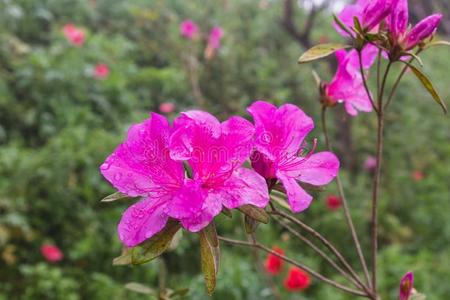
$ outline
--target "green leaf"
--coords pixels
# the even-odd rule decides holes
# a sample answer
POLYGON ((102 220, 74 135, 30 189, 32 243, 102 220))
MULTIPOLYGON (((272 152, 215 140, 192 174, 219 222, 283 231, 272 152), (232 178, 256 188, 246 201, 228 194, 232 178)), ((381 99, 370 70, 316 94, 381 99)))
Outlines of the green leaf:
POLYGON ((116 192, 102 199, 101 202, 112 202, 121 199, 126 198, 130 198, 129 196, 120 192, 116 192))
POLYGON ((169 295, 168 295, 170 299, 175 299, 179 297, 180 298, 181 298, 187 295, 189 291, 189 288, 182 288, 175 291, 170 292, 169 295))
POLYGON ((349 45, 335 43, 331 43, 329 44, 321 44, 313 47, 308 50, 299 58, 298 63, 304 63, 316 60, 327 56, 333 53, 338 50, 352 47, 349 45))
POLYGON ((178 222, 170 218, 164 229, 155 235, 151 238, 147 240, 135 247, 131 251, 131 260, 133 265, 142 264, 148 262, 154 259, 159 256, 167 250, 171 244, 173 238, 180 228, 180 226, 178 222))
POLYGON ((357 32, 362 33, 363 33, 363 30, 358 18, 355 15, 353 19, 354 23, 354 27, 357 32))
POLYGON ((232 213, 230 209, 223 207, 222 209, 222 213, 226 216, 230 218, 232 218, 232 213))
POLYGON ((240 207, 237 209, 246 215, 259 222, 267 224, 269 222, 269 218, 268 214, 264 211, 264 209, 259 208, 252 205, 244 205, 240 207))
POLYGON ((131 248, 125 247, 124 246, 122 252, 121 256, 118 257, 113 259, 113 263, 111 263, 115 266, 119 266, 132 264, 131 263, 131 248))
POLYGON ((353 35, 351 31, 335 14, 333 14, 333 18, 336 24, 344 31, 351 36, 353 35))
POLYGON ((152 289, 140 283, 130 282, 125 285, 125 288, 135 292, 148 295, 152 295, 157 296, 157 293, 152 289))
POLYGON ((215 289, 218 270, 219 269, 220 255, 219 243, 214 223, 212 221, 209 225, 199 232, 200 240, 201 267, 204 277, 207 291, 209 295, 212 295, 215 289))
POLYGON ((440 105, 444 112, 445 113, 447 113, 447 108, 445 104, 440 97, 429 78, 418 69, 410 63, 402 61, 413 71, 413 72, 427 90, 431 95, 436 102, 440 105))
POLYGON ((252 218, 247 215, 244 215, 244 224, 245 230, 247 234, 250 234, 255 232, 259 224, 256 220, 252 218))

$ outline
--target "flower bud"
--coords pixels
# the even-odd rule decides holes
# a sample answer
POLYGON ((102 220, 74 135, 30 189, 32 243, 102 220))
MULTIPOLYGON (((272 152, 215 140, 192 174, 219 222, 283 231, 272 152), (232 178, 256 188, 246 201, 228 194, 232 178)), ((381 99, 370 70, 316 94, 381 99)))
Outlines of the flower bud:
POLYGON ((402 300, 407 300, 410 298, 413 287, 413 285, 414 277, 412 272, 409 272, 405 274, 401 280, 399 290, 399 299, 402 300))
POLYGON ((362 16, 362 26, 365 31, 369 31, 375 27, 385 19, 391 12, 392 4, 393 4, 392 0, 378 0, 374 1, 370 1, 366 6, 363 11, 362 16))
POLYGON ((408 25, 409 16, 408 11, 408 0, 395 0, 392 6, 392 11, 390 16, 387 20, 388 22, 389 30, 394 38, 396 39, 406 32, 408 25))
POLYGON ((425 39, 433 35, 437 28, 443 15, 439 14, 435 14, 430 16, 429 16, 421 21, 415 26, 411 30, 405 38, 403 45, 405 50, 409 50, 413 48, 425 39))

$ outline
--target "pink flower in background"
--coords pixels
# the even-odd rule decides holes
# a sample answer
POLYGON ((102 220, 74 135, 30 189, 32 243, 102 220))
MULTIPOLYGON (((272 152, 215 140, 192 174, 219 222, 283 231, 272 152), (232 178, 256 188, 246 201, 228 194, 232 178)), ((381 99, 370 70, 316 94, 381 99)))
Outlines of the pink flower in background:
POLYGON ((363 166, 366 171, 373 171, 376 167, 376 165, 377 161, 375 157, 369 154, 364 162, 364 166, 363 166))
POLYGON ((311 196, 299 185, 298 181, 320 186, 327 184, 337 175, 339 167, 339 161, 333 153, 329 152, 313 153, 314 149, 308 154, 299 153, 305 149, 303 143, 306 136, 314 127, 313 120, 295 105, 285 104, 279 108, 267 102, 257 101, 247 109, 254 119, 256 130, 255 150, 251 157, 252 166, 259 173, 267 179, 279 179, 287 192, 288 201, 293 212, 300 212, 308 208, 312 200, 311 196))
POLYGON ((408 272, 402 277, 399 288, 399 300, 408 300, 410 297, 413 289, 413 285, 414 277, 412 272, 408 272))
POLYGON ((424 179, 424 175, 423 172, 422 172, 418 170, 412 172, 411 176, 414 181, 418 182, 424 179))
MULTIPOLYGON (((333 104, 343 102, 346 110, 351 116, 357 115, 359 111, 368 112, 372 112, 372 105, 364 87, 362 76, 360 75, 359 59, 357 51, 353 49, 348 52, 345 50, 340 50, 336 51, 336 55, 338 62, 338 67, 335 75, 331 82, 325 85, 325 91, 328 101, 333 104)), ((375 46, 367 45, 362 52, 362 56, 363 68, 369 69, 375 60, 378 50, 375 46)))
POLYGON ((191 39, 197 36, 199 32, 199 30, 198 25, 194 22, 192 20, 188 19, 189 20, 185 20, 181 23, 179 28, 180 32, 180 33, 184 38, 191 39))
POLYGON ((220 42, 223 36, 223 32, 224 33, 222 28, 218 26, 214 26, 211 31, 208 40, 208 46, 214 49, 216 49, 220 48, 220 42))
POLYGON ((109 67, 105 64, 97 64, 94 69, 94 78, 99 79, 104 79, 109 75, 110 71, 109 67))
POLYGON ((58 262, 62 260, 63 258, 63 254, 62 252, 57 246, 48 244, 43 244, 40 249, 41 253, 45 259, 49 262, 58 262))
POLYGON ((152 112, 151 118, 139 124, 134 125, 129 129, 127 138, 106 160, 100 167, 101 174, 121 192, 131 197, 142 196, 141 200, 127 209, 123 215, 118 227, 119 238, 127 247, 132 247, 151 237, 164 227, 169 217, 179 220, 184 228, 192 232, 199 231, 210 223, 215 216, 221 212, 223 206, 230 209, 249 204, 259 207, 265 207, 269 200, 267 188, 264 178, 252 170, 241 167, 244 161, 248 158, 253 147, 254 126, 241 117, 233 117, 222 123, 210 114, 200 111, 183 112, 175 121, 172 129, 165 117, 152 112), (192 178, 186 177, 182 161, 186 161, 192 171, 192 178))
POLYGON ((164 102, 159 105, 159 111, 162 113, 168 114, 173 112, 175 109, 175 104, 170 102, 164 102))
POLYGON ((421 21, 412 28, 408 28, 409 23, 408 0, 394 0, 393 10, 390 16, 387 20, 389 30, 392 35, 394 40, 393 42, 398 45, 404 50, 410 50, 427 38, 431 37, 435 32, 441 20, 442 16, 441 14, 436 14, 429 16, 421 21))
MULTIPOLYGON (((378 30, 378 26, 390 13, 392 8, 393 0, 358 0, 355 4, 351 4, 346 6, 337 17, 349 28, 354 28, 354 17, 357 17, 363 29, 367 32, 375 31, 378 30)), ((335 23, 334 26, 338 33, 344 36, 348 36, 348 34, 344 31, 335 23)))
POLYGON ((63 28, 63 32, 66 38, 72 45, 80 47, 84 44, 85 40, 85 35, 84 31, 80 29, 73 25, 74 24, 68 23, 70 24, 66 24, 63 28))
POLYGON ((328 195, 326 199, 326 204, 328 208, 329 209, 335 211, 333 210, 338 210, 341 206, 342 203, 341 198, 335 195, 328 195))

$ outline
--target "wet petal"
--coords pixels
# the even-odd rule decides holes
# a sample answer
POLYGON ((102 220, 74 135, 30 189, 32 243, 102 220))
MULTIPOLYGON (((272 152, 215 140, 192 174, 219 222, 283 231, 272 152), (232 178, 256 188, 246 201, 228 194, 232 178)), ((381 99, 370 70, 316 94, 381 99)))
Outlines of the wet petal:
POLYGON ((297 181, 293 178, 285 175, 284 172, 278 171, 277 173, 277 177, 282 183, 285 189, 288 198, 288 202, 293 212, 298 213, 303 211, 308 208, 313 198, 313 197, 304 190, 300 186, 297 181))
POLYGON ((119 239, 128 247, 134 247, 145 240, 150 238, 163 229, 169 217, 164 213, 165 205, 165 199, 155 199, 146 198, 141 200, 128 208, 124 213, 118 227, 119 239))
POLYGON ((209 224, 213 219, 216 216, 221 212, 222 208, 222 203, 215 197, 211 194, 207 194, 207 195, 203 203, 203 208, 200 213, 195 216, 183 219, 181 219, 182 226, 187 230, 193 232, 198 232, 209 224))
POLYGON ((187 180, 184 184, 173 196, 167 204, 165 212, 171 217, 178 219, 187 218, 191 218, 197 216, 203 209, 204 204, 206 196, 205 191, 201 187, 199 182, 192 180, 187 180))

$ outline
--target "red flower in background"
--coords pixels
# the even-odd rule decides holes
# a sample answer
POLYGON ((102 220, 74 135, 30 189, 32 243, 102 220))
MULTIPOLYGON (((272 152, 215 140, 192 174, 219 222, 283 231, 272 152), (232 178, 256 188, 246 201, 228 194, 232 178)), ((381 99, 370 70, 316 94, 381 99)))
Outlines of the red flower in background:
MULTIPOLYGON (((283 260, 277 256, 273 254, 269 254, 266 260, 264 265, 267 272, 273 275, 277 275, 281 270, 283 265, 283 260)), ((272 250, 279 254, 284 255, 284 251, 280 248, 276 246, 272 248, 272 250)))
POLYGON ((420 171, 416 170, 418 171, 413 171, 411 175, 413 180, 417 182, 423 180, 424 178, 424 174, 420 171))
POLYGON ((284 282, 284 285, 286 289, 292 292, 301 291, 305 290, 306 289, 310 286, 311 280, 309 274, 297 267, 290 267, 288 275, 284 282))
POLYGON ((160 104, 159 107, 160 112, 163 113, 167 114, 172 113, 175 109, 175 104, 170 102, 164 102, 160 104))
POLYGON ((335 195, 328 195, 326 199, 326 204, 328 208, 328 209, 332 210, 336 210, 340 208, 342 203, 341 198, 335 195))
POLYGON ((63 28, 63 32, 66 38, 72 45, 80 47, 84 44, 85 40, 85 32, 73 25, 74 24, 69 23, 70 24, 66 24, 63 28))
POLYGON ((109 67, 105 64, 98 64, 95 66, 94 73, 94 78, 99 79, 104 79, 109 75, 110 71, 109 67))
POLYGON ((43 244, 40 249, 41 253, 45 259, 49 262, 57 262, 63 259, 63 255, 64 256, 62 252, 57 246, 48 244, 43 244))

